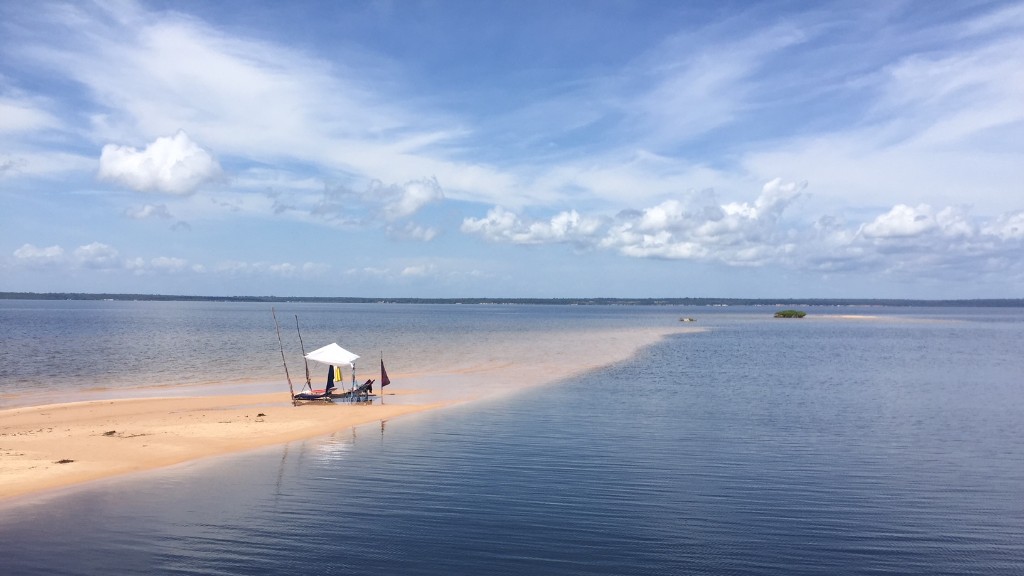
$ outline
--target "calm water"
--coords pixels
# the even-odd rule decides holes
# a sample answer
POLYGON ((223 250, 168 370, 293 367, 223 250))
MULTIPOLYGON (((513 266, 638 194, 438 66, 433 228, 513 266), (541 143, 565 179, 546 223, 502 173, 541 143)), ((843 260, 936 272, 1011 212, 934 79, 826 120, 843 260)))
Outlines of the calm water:
MULTIPOLYGON (((108 390, 119 395, 136 392, 143 386, 167 388, 198 384, 221 383, 283 382, 280 351, 270 305, 260 303, 33 301, 0 300, 0 408, 17 403, 16 395, 37 394, 57 385, 65 395, 69 390, 108 390)), ((342 304, 329 305, 284 303, 276 305, 285 351, 293 379, 302 369, 301 345, 307 352, 333 341, 364 356, 365 369, 371 370, 379 352, 387 355, 389 372, 429 372, 476 360, 465 356, 464 349, 479 348, 492 339, 498 347, 512 333, 528 339, 530 333, 591 327, 662 325, 677 318, 669 311, 651 308, 587 307, 342 304), (302 342, 298 339, 296 316, 301 328, 302 342)))
MULTIPOLYGON (((879 320, 773 320, 765 309, 499 308, 504 316, 451 306, 306 310, 307 315, 329 319, 344 314, 349 326, 368 327, 383 322, 407 330, 395 342, 411 342, 430 334, 443 341, 520 330, 557 329, 566 324, 647 325, 692 315, 710 331, 671 337, 627 362, 532 393, 403 418, 320 438, 103 483, 0 510, 0 573, 17 574, 765 574, 1021 574, 1024 562, 1024 310, 870 310, 879 320)), ((260 315, 261 309, 233 313, 260 315)))

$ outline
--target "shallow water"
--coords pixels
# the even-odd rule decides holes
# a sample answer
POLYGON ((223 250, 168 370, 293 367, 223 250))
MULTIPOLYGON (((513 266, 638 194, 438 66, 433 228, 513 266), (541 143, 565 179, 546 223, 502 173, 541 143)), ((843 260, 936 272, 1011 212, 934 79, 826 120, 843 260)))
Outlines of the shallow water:
MULTIPOLYGON (((692 315, 707 332, 673 336, 625 362, 533 392, 411 416, 325 437, 95 484, 0 509, 0 552, 6 573, 292 574, 296 573, 523 574, 1019 574, 1024 568, 1024 354, 1024 310, 857 310, 882 316, 872 320, 829 319, 820 310, 803 320, 772 320, 769 310, 577 310, 511 307, 507 318, 441 307, 416 310, 421 321, 404 323, 432 354, 463 338, 487 339, 519 330, 561 330, 568 326, 650 325, 692 315)), ((370 326, 375 314, 368 310, 357 326, 370 326)))
MULTIPOLYGON (((58 386, 62 393, 111 389, 122 394, 139 393, 139 388, 161 388, 161 394, 182 386, 284 383, 281 352, 270 305, 259 303, 183 302, 28 301, 0 300, 0 408, 10 405, 18 395, 37 394, 58 386)), ((281 304, 275 306, 291 379, 304 382, 303 349, 308 352, 334 341, 363 357, 356 364, 360 374, 373 372, 381 356, 386 357, 389 372, 417 374, 477 368, 488 363, 487 351, 528 341, 532 336, 586 329, 661 325, 675 320, 670 310, 651 308, 549 306, 346 304, 281 304)), ((310 368, 316 381, 325 379, 316 364, 310 368)))

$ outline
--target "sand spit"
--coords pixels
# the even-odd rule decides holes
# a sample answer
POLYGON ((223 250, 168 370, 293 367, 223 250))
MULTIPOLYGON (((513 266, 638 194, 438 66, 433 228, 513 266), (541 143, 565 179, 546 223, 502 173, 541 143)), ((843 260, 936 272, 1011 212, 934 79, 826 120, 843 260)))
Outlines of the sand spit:
POLYGON ((0 411, 0 500, 183 462, 324 435, 351 427, 502 394, 515 393, 626 360, 642 348, 671 333, 701 331, 674 327, 552 333, 527 339, 511 337, 500 346, 491 345, 464 352, 450 371, 425 374, 392 374, 394 393, 371 405, 342 403, 292 406, 286 393, 241 394, 216 396, 104 400, 14 408, 0 411))

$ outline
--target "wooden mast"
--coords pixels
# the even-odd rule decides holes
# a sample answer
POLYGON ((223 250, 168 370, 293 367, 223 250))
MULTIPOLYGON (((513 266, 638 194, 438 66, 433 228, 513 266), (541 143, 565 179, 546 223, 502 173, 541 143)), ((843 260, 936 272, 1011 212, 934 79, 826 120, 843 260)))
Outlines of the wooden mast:
POLYGON ((310 388, 310 392, 312 393, 310 374, 308 363, 308 359, 306 359, 304 350, 304 346, 299 328, 299 324, 297 314, 295 315, 296 327, 300 342, 300 346, 304 360, 305 364, 306 386, 310 388))
POLYGON ((279 324, 276 318, 276 313, 273 306, 272 309, 272 315, 274 319, 281 352, 282 360, 285 369, 287 381, 288 381, 291 398, 294 406, 295 402, 295 397, 293 385, 288 371, 283 348, 283 342, 281 338, 279 324))

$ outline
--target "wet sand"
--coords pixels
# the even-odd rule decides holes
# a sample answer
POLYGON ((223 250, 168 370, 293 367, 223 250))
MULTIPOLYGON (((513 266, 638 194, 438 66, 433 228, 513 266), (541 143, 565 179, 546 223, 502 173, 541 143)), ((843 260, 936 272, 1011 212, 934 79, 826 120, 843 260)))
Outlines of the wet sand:
POLYGON ((111 399, 15 408, 0 411, 0 501, 118 475, 153 469, 199 459, 328 434, 351 427, 395 418, 403 415, 529 390, 625 360, 670 333, 695 332, 702 329, 669 327, 541 334, 522 339, 509 334, 503 341, 482 343, 477 349, 463 350, 448 369, 424 373, 390 373, 393 384, 386 389, 387 394, 370 405, 341 402, 292 406, 288 394, 282 392, 190 397, 111 399))

